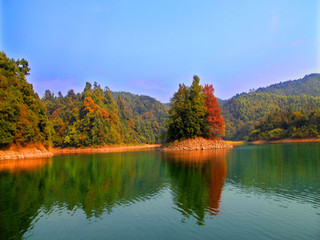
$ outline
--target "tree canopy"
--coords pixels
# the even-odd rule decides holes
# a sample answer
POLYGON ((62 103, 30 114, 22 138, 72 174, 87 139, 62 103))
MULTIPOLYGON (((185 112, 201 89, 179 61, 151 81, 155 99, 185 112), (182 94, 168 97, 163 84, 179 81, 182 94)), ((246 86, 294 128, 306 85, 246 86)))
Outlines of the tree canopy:
POLYGON ((11 144, 23 145, 35 143, 50 145, 50 125, 46 113, 46 109, 33 89, 33 86, 27 82, 26 77, 29 73, 30 69, 28 63, 25 59, 17 60, 9 59, 4 52, 0 52, 0 132, 0 146, 7 146, 11 144))
POLYGON ((146 143, 150 144, 159 142, 159 134, 164 131, 167 114, 167 107, 154 99, 146 96, 140 96, 124 92, 116 93, 112 92, 108 87, 103 88, 97 83, 92 84, 87 82, 85 87, 82 93, 75 94, 73 90, 69 90, 65 97, 60 93, 56 98, 50 90, 46 91, 42 100, 47 107, 47 113, 52 124, 53 128, 53 143, 55 147, 85 147, 126 144, 142 144, 146 143))
POLYGON ((180 84, 178 90, 171 99, 169 113, 169 118, 167 124, 167 131, 166 140, 170 142, 171 141, 190 138, 199 137, 211 138, 215 136, 221 136, 224 131, 224 123, 222 118, 217 100, 214 96, 214 90, 212 85, 206 85, 203 87, 199 84, 200 80, 198 76, 194 76, 192 84, 189 88, 183 84, 180 84))
POLYGON ((255 130, 251 132, 248 138, 249 141, 258 140, 274 140, 286 138, 311 138, 320 136, 320 110, 314 111, 308 114, 303 112, 294 112, 291 110, 276 110, 276 111, 267 115, 260 123, 255 126, 255 130))

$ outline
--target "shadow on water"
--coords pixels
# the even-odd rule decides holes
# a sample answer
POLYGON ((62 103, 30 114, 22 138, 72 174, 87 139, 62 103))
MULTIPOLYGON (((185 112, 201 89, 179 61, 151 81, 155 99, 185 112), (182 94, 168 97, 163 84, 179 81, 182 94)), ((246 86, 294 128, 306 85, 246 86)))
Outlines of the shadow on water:
POLYGON ((171 187, 173 196, 173 200, 177 210, 186 218, 192 217, 196 219, 197 223, 202 226, 205 222, 205 217, 207 213, 210 215, 217 215, 219 212, 219 208, 222 191, 227 174, 227 167, 226 160, 229 150, 207 150, 205 151, 195 151, 173 152, 168 152, 162 153, 162 159, 168 163, 168 168, 169 176, 171 179, 171 187))

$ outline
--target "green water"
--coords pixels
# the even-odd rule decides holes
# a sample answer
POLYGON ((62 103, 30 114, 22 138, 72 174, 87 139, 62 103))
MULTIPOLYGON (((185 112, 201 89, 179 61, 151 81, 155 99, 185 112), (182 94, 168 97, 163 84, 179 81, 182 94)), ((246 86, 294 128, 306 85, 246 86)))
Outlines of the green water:
POLYGON ((163 153, 155 151, 149 151, 54 157, 46 160, 10 161, 0 162, 0 239, 225 239, 320 239, 320 144, 279 144, 277 145, 242 146, 229 150, 204 151, 177 153, 163 153))

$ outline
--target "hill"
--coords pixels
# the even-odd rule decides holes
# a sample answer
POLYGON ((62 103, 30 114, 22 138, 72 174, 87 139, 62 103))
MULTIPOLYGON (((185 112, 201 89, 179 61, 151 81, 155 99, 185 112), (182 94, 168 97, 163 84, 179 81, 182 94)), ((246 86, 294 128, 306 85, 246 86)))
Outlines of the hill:
POLYGON ((53 127, 53 143, 55 147, 93 147, 118 144, 142 144, 146 143, 150 144, 159 142, 159 134, 164 131, 167 114, 167 107, 153 98, 145 96, 141 96, 123 92, 113 92, 107 87, 103 90, 100 85, 96 83, 92 86, 91 83, 87 83, 82 93, 75 94, 73 90, 69 90, 65 97, 59 92, 57 97, 48 89, 42 99, 47 108, 47 113, 53 127))
POLYGON ((260 93, 272 93, 280 95, 288 96, 293 95, 301 95, 303 94, 313 96, 320 96, 320 74, 316 73, 312 74, 307 75, 301 79, 295 80, 291 80, 271 85, 267 87, 257 89, 255 92, 260 93))
POLYGON ((150 139, 148 143, 160 143, 159 134, 165 132, 165 128, 166 120, 168 116, 168 107, 154 98, 148 96, 142 95, 138 95, 127 92, 112 92, 112 96, 116 102, 119 99, 121 99, 127 112, 128 117, 132 118, 139 125, 141 125, 141 129, 145 138, 150 139))
POLYGON ((296 112, 281 110, 276 111, 267 115, 259 124, 255 126, 255 130, 251 132, 248 138, 249 141, 264 140, 277 140, 287 138, 316 138, 320 136, 320 110, 309 113, 311 114, 306 114, 302 112, 296 112))
POLYGON ((250 132, 254 130, 254 126, 258 124, 261 119, 267 114, 276 111, 277 109, 297 111, 303 111, 307 113, 320 109, 320 97, 316 97, 305 95, 298 95, 286 96, 268 93, 258 93, 256 92, 252 93, 238 95, 228 100, 222 104, 222 115, 224 118, 226 126, 224 139, 237 140, 241 140, 246 139, 250 132))
POLYGON ((226 133, 224 137, 225 139, 236 140, 244 140, 264 116, 277 110, 282 110, 303 111, 307 114, 320 109, 320 74, 313 73, 315 74, 310 74, 301 79, 288 81, 268 86, 269 87, 260 88, 253 92, 238 94, 230 99, 219 102, 221 107, 226 126, 226 133))

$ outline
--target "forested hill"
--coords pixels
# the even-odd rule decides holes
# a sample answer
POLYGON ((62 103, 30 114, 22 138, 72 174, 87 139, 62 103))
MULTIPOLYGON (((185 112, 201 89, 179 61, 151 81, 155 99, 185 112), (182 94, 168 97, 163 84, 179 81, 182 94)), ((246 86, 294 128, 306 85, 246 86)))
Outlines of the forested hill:
POLYGON ((59 92, 57 97, 48 89, 42 99, 47 108, 47 113, 53 128, 53 143, 55 147, 87 147, 120 144, 136 144, 155 143, 159 142, 159 135, 165 130, 165 120, 167 117, 167 107, 151 97, 134 95, 129 93, 112 93, 108 87, 103 89, 97 82, 92 87, 91 83, 87 83, 82 93, 75 94, 73 90, 69 90, 65 97, 59 92))
POLYGON ((151 141, 154 143, 159 143, 159 134, 164 133, 165 129, 166 120, 168 116, 168 107, 154 98, 148 96, 142 95, 138 95, 127 92, 112 92, 112 96, 117 103, 121 99, 127 112, 128 116, 133 119, 137 122, 141 122, 142 126, 146 128, 146 136, 148 131, 151 131, 151 136, 147 137, 154 140, 151 141))
POLYGON ((255 126, 255 130, 251 132, 248 138, 249 141, 262 140, 276 140, 286 138, 312 138, 320 136, 320 110, 314 111, 308 114, 301 112, 295 111, 297 112, 282 110, 278 110, 274 112, 267 115, 263 119, 259 124, 255 126))
POLYGON ((225 139, 238 140, 246 139, 249 134, 265 115, 273 112, 278 109, 297 111, 303 111, 307 113, 320 109, 320 97, 316 97, 305 95, 296 95, 288 96, 266 93, 250 93, 248 94, 244 94, 238 95, 228 100, 222 104, 222 114, 226 124, 225 133, 225 139))
POLYGON ((151 120, 155 125, 159 125, 164 126, 167 115, 168 107, 154 98, 148 96, 142 95, 138 95, 127 92, 112 92, 112 96, 116 102, 118 98, 121 98, 128 113, 128 114, 134 118, 140 117, 145 120, 151 120))
POLYGON ((304 78, 296 80, 291 80, 271 85, 267 87, 257 89, 255 92, 260 93, 258 92, 267 93, 273 93, 275 94, 288 96, 293 95, 304 95, 302 94, 313 96, 320 96, 320 74, 316 73, 312 74, 310 74, 305 76, 304 78))
POLYGON ((219 102, 226 125, 226 133, 224 137, 225 139, 236 140, 245 140, 249 134, 265 115, 273 112, 279 109, 283 110, 302 111, 308 113, 320 109, 320 74, 310 74, 301 79, 288 81, 272 85, 264 88, 260 88, 253 92, 238 94, 230 99, 219 102))

